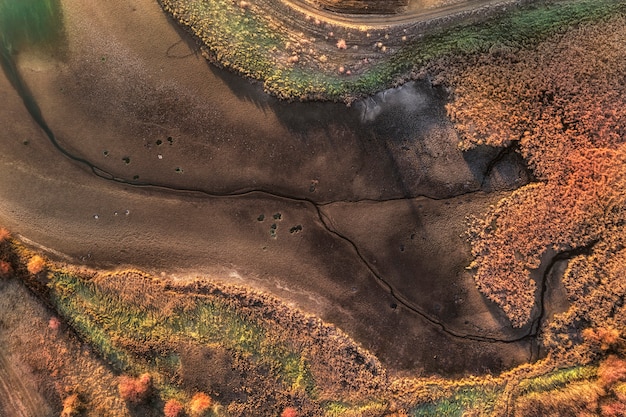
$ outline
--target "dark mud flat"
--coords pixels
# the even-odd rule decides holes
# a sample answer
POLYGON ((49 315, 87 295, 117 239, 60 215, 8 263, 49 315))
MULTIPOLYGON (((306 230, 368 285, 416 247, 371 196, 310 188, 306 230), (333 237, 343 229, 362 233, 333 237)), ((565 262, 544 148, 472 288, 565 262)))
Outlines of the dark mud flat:
POLYGON ((117 0, 97 5, 70 0, 62 2, 66 37, 57 50, 35 53, 23 49, 17 56, 17 66, 58 143, 56 147, 34 122, 5 78, 0 83, 0 93, 3 100, 0 164, 0 221, 15 232, 80 264, 103 267, 135 266, 178 279, 203 276, 265 290, 340 327, 394 370, 446 374, 495 372, 529 360, 532 341, 527 329, 513 330, 500 312, 480 297, 464 267, 469 263, 469 247, 460 237, 466 214, 478 214, 500 197, 496 190, 515 188, 529 180, 514 157, 503 158, 499 149, 482 149, 466 155, 458 151, 456 134, 445 115, 445 93, 424 81, 382 93, 349 107, 319 103, 282 103, 264 95, 259 87, 209 67, 186 36, 169 21, 154 2, 117 0))

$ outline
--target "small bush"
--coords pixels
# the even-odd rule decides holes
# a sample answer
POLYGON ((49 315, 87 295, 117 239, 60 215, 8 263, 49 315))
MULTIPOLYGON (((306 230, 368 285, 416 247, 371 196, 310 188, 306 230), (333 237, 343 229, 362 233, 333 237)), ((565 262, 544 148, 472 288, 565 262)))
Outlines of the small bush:
POLYGON ((286 407, 281 414, 281 417, 298 417, 298 413, 296 409, 292 407, 286 407))
POLYGON ((618 343, 620 340, 620 334, 618 330, 613 328, 598 328, 596 329, 588 328, 583 330, 582 335, 584 340, 589 342, 595 345, 599 345, 602 350, 607 350, 618 343))
POLYGON ((175 399, 171 399, 166 402, 164 406, 164 413, 165 417, 177 417, 181 416, 183 411, 183 407, 181 403, 175 399))
POLYGON ((617 401, 612 402, 608 403, 601 406, 601 416, 606 417, 622 417, 626 415, 626 406, 624 403, 617 401))
POLYGON ((51 317, 49 320, 48 324, 48 328, 54 331, 58 330, 61 324, 60 320, 56 317, 51 317))
POLYGON ((193 416, 197 416, 201 415, 205 412, 210 408, 212 404, 212 399, 206 394, 201 392, 195 394, 192 398, 189 405, 190 412, 193 416))
POLYGON ((45 261, 42 257, 38 255, 34 255, 29 261, 27 265, 27 269, 29 273, 34 275, 39 273, 44 270, 45 265, 45 261))
POLYGON ((609 355, 600 365, 598 369, 598 377, 599 381, 603 387, 609 387, 613 385, 617 382, 626 380, 626 361, 623 360, 614 355, 609 355))
POLYGON ((5 277, 9 275, 12 270, 12 268, 10 264, 8 262, 0 260, 0 277, 5 277))
POLYGON ((1 227, 0 230, 0 243, 10 238, 10 232, 5 228, 1 227))
POLYGON ((128 376, 121 376, 119 379, 118 389, 121 397, 125 400, 130 402, 137 403, 144 400, 148 397, 151 386, 151 378, 149 374, 144 374, 137 378, 133 378, 128 376))
POLYGON ((73 417, 77 416, 82 412, 84 408, 82 402, 77 394, 72 394, 66 398, 63 402, 63 409, 61 413, 61 417, 73 417))

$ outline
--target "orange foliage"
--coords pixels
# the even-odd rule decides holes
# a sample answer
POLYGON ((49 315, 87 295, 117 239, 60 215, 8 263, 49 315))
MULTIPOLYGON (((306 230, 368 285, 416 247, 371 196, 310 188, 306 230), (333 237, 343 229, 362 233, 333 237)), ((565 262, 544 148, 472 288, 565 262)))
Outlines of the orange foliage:
POLYGON ((189 405, 190 413, 193 415, 200 415, 205 412, 210 408, 212 404, 212 399, 206 394, 201 392, 195 394, 192 398, 189 405))
POLYGON ((137 378, 134 378, 122 375, 119 379, 118 389, 121 397, 125 400, 131 402, 140 402, 144 400, 148 397, 151 386, 151 378, 149 374, 144 374, 137 378))
POLYGON ((63 408, 61 413, 61 417, 74 417, 79 416, 83 408, 83 406, 77 394, 72 394, 66 398, 63 402, 63 408))
POLYGON ((582 330, 582 335, 585 340, 593 344, 599 345, 601 350, 607 350, 611 347, 617 344, 621 340, 619 330, 612 328, 600 328, 596 329, 589 328, 582 330))
POLYGON ((38 255, 34 255, 29 261, 27 265, 27 269, 29 273, 33 274, 37 274, 39 273, 44 269, 45 265, 45 261, 42 257, 38 255))
POLYGON ((166 402, 164 406, 164 413, 165 417, 178 417, 182 415, 183 408, 182 404, 178 401, 174 399, 171 399, 166 402))
POLYGON ((619 16, 608 22, 584 25, 539 45, 536 49, 505 53, 500 52, 467 58, 472 62, 445 64, 440 70, 444 80, 454 88, 454 100, 448 105, 448 112, 462 135, 462 148, 467 149, 481 144, 503 146, 515 142, 539 181, 516 191, 502 200, 481 219, 475 219, 468 233, 473 252, 476 284, 480 291, 501 307, 514 325, 520 327, 528 322, 535 300, 536 286, 529 273, 538 267, 549 249, 557 252, 587 246, 606 239, 626 240, 623 224, 626 218, 626 85, 623 81, 626 67, 626 17, 619 16))
POLYGON ((11 265, 8 262, 0 260, 0 277, 4 277, 9 275, 9 274, 12 270, 12 269, 11 265))
POLYGON ((614 385, 617 382, 626 380, 626 361, 623 360, 614 355, 609 355, 600 365, 598 369, 598 379, 602 386, 607 387, 614 385))
POLYGON ((281 414, 281 417, 298 417, 298 413, 296 409, 292 407, 286 407, 281 414))
POLYGON ((48 324, 48 328, 54 331, 58 330, 61 324, 60 320, 56 317, 51 317, 49 320, 48 324))
POLYGON ((2 242, 10 238, 10 233, 6 228, 0 227, 0 242, 2 242))
POLYGON ((608 403, 601 406, 601 417, 622 417, 626 416, 626 404, 618 401, 614 401, 609 403, 608 403))

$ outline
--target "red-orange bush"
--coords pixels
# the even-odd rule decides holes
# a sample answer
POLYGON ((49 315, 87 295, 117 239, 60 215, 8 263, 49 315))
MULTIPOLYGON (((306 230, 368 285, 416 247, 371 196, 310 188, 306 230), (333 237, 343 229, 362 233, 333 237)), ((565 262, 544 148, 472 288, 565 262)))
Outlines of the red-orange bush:
POLYGON ((63 404, 63 408, 61 413, 61 417, 74 417, 78 416, 82 412, 84 407, 78 395, 76 394, 72 394, 64 399, 63 404))
POLYGON ((583 329, 582 335, 585 340, 591 343, 599 346, 601 350, 607 350, 611 347, 617 344, 621 340, 620 336, 620 332, 616 329, 612 328, 599 328, 595 329, 591 328, 583 329))
POLYGON ((165 403, 164 408, 164 413, 165 417, 179 417, 181 416, 183 411, 183 407, 182 405, 178 400, 174 399, 170 399, 165 403))
POLYGON ((623 360, 614 355, 609 355, 600 365, 598 369, 598 379, 603 387, 609 387, 613 385, 617 382, 626 380, 626 361, 623 360))
POLYGON ((189 405, 189 409, 191 414, 195 416, 196 415, 200 415, 205 412, 210 408, 212 404, 212 399, 206 394, 201 392, 195 394, 192 398, 189 405))
POLYGON ((0 277, 5 277, 9 275, 12 270, 11 264, 5 261, 1 260, 0 261, 0 277))
POLYGON ((149 374, 144 374, 139 377, 135 378, 123 375, 119 379, 118 388, 120 395, 124 400, 135 403, 140 402, 146 399, 150 393, 152 382, 151 378, 149 374))
POLYGON ((622 417, 626 416, 626 404, 618 401, 612 401, 608 403, 601 406, 601 417, 622 417))
POLYGON ((286 407, 281 414, 281 417, 298 417, 298 413, 296 409, 292 407, 286 407))
POLYGON ((11 234, 10 233, 6 228, 2 227, 0 227, 0 243, 10 238, 11 234))
POLYGON ((38 255, 33 255, 28 262, 27 267, 28 272, 32 274, 37 274, 41 272, 45 267, 45 259, 38 255))

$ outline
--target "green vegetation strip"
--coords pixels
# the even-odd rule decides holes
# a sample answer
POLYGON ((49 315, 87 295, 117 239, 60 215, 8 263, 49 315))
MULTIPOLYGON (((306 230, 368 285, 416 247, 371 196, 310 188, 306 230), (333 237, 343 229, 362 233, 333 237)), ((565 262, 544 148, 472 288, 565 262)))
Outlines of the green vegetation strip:
POLYGON ((459 417, 468 413, 472 415, 492 415, 495 407, 502 391, 502 387, 483 386, 479 384, 471 386, 459 386, 453 394, 447 397, 441 399, 436 402, 421 404, 414 408, 410 415, 414 417, 434 417, 438 416, 459 417))
POLYGON ((395 54, 383 55, 381 59, 359 74, 347 76, 334 71, 323 71, 313 65, 292 65, 288 63, 286 46, 289 41, 289 33, 267 17, 253 13, 250 9, 240 7, 230 0, 198 1, 162 0, 163 7, 201 39, 211 52, 216 62, 247 77, 263 81, 266 91, 279 97, 290 99, 322 99, 340 101, 348 101, 356 97, 369 95, 391 86, 399 80, 408 79, 412 72, 434 59, 453 54, 467 54, 487 51, 494 48, 507 49, 531 45, 572 25, 604 18, 624 9, 625 2, 612 0, 577 0, 541 3, 524 7, 481 24, 460 25, 451 29, 436 31, 402 48, 395 54))
POLYGON ((591 366, 579 366, 575 367, 562 369, 543 375, 522 381, 519 386, 519 394, 521 395, 532 392, 543 392, 561 388, 572 382, 589 380, 595 378, 597 375, 597 367, 591 366))
POLYGON ((214 344, 238 352, 257 364, 263 364, 276 373, 285 386, 302 390, 311 396, 315 395, 315 386, 306 359, 285 345, 266 336, 267 331, 260 325, 242 316, 217 300, 210 300, 205 297, 193 297, 194 308, 166 316, 157 308, 132 304, 99 290, 98 285, 71 274, 55 272, 50 274, 50 297, 59 313, 67 319, 78 333, 88 341, 118 370, 135 374, 175 368, 176 356, 156 357, 146 361, 119 345, 115 340, 129 340, 138 344, 170 346, 177 341, 181 340, 204 345, 214 344))

